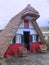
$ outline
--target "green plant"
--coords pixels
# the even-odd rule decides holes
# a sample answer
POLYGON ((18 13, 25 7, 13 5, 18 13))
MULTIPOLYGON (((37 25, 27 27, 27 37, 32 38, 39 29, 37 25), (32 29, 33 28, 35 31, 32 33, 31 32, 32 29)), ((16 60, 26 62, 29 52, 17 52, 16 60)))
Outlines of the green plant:
POLYGON ((45 41, 48 48, 49 50, 49 35, 47 40, 45 40, 45 41))

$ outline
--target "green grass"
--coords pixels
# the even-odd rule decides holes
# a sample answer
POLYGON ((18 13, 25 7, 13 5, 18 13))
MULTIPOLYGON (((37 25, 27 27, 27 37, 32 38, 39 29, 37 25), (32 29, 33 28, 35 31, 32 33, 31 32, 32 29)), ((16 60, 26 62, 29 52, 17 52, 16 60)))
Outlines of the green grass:
POLYGON ((46 43, 45 43, 49 49, 49 46, 49 34, 43 34, 44 38, 45 37, 47 36, 48 38, 46 39, 45 40, 46 43))

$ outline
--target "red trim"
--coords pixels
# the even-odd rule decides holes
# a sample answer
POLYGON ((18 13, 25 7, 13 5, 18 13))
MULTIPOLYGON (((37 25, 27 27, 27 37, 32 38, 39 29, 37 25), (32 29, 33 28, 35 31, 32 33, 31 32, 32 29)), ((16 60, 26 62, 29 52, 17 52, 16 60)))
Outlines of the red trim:
POLYGON ((24 22, 24 26, 25 28, 29 28, 29 24, 28 20, 25 20, 24 22))
POLYGON ((23 44, 10 44, 10 45, 5 54, 4 57, 11 56, 15 55, 13 54, 13 50, 14 52, 15 50, 19 52, 18 49, 19 51, 19 47, 24 46, 23 44))
MULTIPOLYGON (((14 50, 18 51, 18 55, 20 51, 19 52, 19 47, 20 47, 24 46, 23 42, 22 44, 10 44, 10 45, 4 55, 4 57, 9 56, 13 56, 13 51, 16 51, 14 50)), ((30 43, 30 51, 35 51, 33 50, 38 51, 39 51, 39 45, 43 43, 40 42, 34 42, 30 43)))
POLYGON ((38 52, 40 49, 40 45, 44 44, 40 42, 33 42, 31 43, 30 44, 30 51, 34 51, 38 52))

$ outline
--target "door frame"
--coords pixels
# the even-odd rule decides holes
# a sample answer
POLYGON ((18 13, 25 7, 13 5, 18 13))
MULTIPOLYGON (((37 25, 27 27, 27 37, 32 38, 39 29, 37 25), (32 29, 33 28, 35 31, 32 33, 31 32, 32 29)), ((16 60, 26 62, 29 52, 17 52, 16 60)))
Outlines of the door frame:
MULTIPOLYGON (((29 44, 28 42, 29 48, 28 50, 30 50, 30 31, 24 31, 23 32, 23 36, 25 32, 26 33, 27 32, 29 35, 29 42, 28 40, 29 44)), ((27 45, 24 40, 24 45, 27 49, 26 45, 27 45)))

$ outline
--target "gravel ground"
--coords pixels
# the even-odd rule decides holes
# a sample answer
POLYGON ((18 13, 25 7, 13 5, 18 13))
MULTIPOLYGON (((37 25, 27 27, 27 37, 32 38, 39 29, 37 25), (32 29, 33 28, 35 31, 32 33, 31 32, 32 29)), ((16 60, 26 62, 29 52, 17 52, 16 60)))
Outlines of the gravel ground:
POLYGON ((3 65, 49 65, 49 52, 45 53, 31 53, 25 57, 12 57, 5 59, 0 59, 0 61, 2 64, 3 65))

